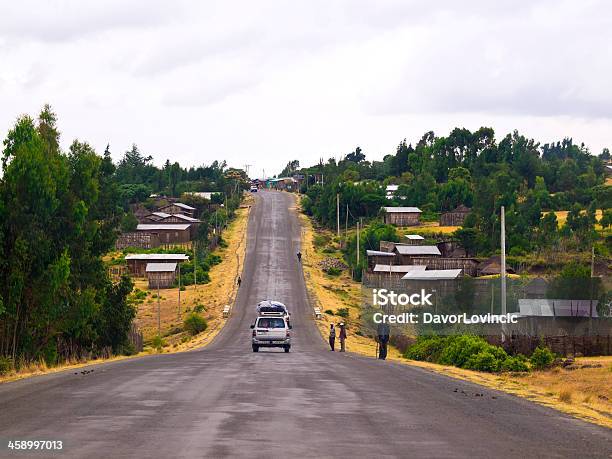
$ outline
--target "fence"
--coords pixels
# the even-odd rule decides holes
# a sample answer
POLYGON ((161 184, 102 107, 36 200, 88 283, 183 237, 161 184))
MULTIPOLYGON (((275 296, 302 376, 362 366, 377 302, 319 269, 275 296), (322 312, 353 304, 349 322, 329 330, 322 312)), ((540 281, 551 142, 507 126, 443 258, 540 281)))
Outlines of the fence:
POLYGON ((513 354, 521 353, 526 355, 530 355, 538 345, 543 344, 549 348, 555 353, 564 356, 570 355, 575 356, 580 355, 585 356, 612 355, 612 337, 610 334, 606 335, 597 335, 587 336, 570 336, 566 335, 552 336, 544 336, 540 337, 536 336, 520 335, 506 337, 505 341, 502 343, 501 336, 488 336, 484 338, 491 344, 501 346, 513 354))
POLYGON ((136 353, 142 352, 143 348, 143 334, 133 322, 130 330, 128 333, 128 339, 129 343, 133 346, 136 353))

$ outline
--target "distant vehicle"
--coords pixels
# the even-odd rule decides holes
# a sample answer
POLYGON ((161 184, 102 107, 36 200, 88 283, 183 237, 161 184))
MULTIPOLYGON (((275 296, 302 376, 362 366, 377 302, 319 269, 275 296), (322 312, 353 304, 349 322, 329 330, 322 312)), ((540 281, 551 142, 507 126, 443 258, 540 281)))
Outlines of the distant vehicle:
POLYGON ((250 192, 258 192, 258 187, 254 185, 250 187, 250 192))
POLYGON ((260 347, 282 347, 287 354, 290 350, 291 344, 291 338, 290 329, 292 328, 285 317, 279 313, 275 313, 278 315, 271 315, 259 316, 251 327, 252 331, 252 348, 253 352, 258 352, 260 347))
POLYGON ((275 316, 282 315, 290 324, 290 313, 286 305, 280 302, 271 300, 264 300, 257 304, 256 310, 259 316, 267 316, 265 315, 275 316))

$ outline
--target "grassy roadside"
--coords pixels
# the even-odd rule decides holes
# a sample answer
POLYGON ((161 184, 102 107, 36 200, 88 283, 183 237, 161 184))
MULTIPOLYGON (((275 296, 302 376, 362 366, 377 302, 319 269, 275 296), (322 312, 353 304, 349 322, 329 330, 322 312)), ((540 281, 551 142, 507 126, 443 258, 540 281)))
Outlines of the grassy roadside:
MULTIPOLYGON (((454 378, 468 381, 519 396, 593 423, 612 428, 612 357, 577 358, 572 369, 555 368, 544 371, 534 371, 527 374, 513 373, 491 374, 431 363, 405 359, 397 349, 390 346, 388 360, 418 367, 454 378)), ((347 351, 371 357, 376 355, 376 343, 370 338, 354 334, 360 324, 361 285, 353 280, 345 270, 338 276, 330 276, 320 268, 319 263, 327 257, 340 258, 339 243, 333 239, 334 234, 325 229, 315 228, 311 219, 300 213, 302 224, 302 248, 304 273, 311 303, 320 307, 322 312, 328 310, 335 314, 323 314, 322 319, 316 321, 322 337, 326 342, 330 323, 347 322, 347 351), (345 307, 349 314, 346 319, 336 314, 345 307), (329 241, 325 246, 315 243, 323 239, 329 241)))
MULTIPOLYGON (((245 200, 242 207, 236 211, 236 216, 229 225, 224 234, 227 246, 214 252, 222 257, 221 263, 212 267, 209 273, 211 280, 208 284, 187 287, 185 291, 181 291, 182 315, 198 304, 202 304, 206 307, 202 315, 206 318, 208 325, 206 330, 193 337, 189 337, 182 330, 182 323, 177 318, 178 293, 177 289, 161 291, 161 300, 162 335, 166 334, 163 352, 170 353, 186 351, 205 346, 217 335, 227 320, 221 316, 223 308, 226 304, 233 304, 236 293, 236 278, 242 269, 246 250, 246 232, 250 208, 246 207, 252 204, 253 198, 249 196, 245 200), (179 325, 181 329, 178 333, 169 334, 172 330, 176 330, 179 325)), ((0 384, 29 377, 77 369, 88 365, 123 360, 158 352, 149 346, 144 351, 136 355, 128 356, 113 356, 106 358, 78 361, 69 361, 50 368, 43 362, 32 362, 23 366, 19 371, 0 376, 0 384)), ((155 298, 151 303, 144 302, 138 306, 136 322, 143 331, 145 340, 149 339, 157 333, 157 303, 155 298)), ((146 280, 135 279, 135 287, 146 291, 146 280)))

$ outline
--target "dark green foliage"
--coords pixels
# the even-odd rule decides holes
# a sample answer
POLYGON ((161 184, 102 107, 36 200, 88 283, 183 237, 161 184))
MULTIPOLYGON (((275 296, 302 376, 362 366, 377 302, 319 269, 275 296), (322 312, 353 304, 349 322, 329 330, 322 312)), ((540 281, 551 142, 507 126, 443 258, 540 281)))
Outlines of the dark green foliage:
POLYGON ((207 323, 205 319, 195 312, 191 312, 184 321, 184 329, 191 335, 193 336, 207 329, 207 323))
POLYGON ((14 369, 13 360, 9 357, 4 356, 0 356, 0 376, 8 374, 8 373, 14 369))
POLYGON ((333 276, 338 276, 341 274, 342 270, 336 267, 332 267, 329 267, 324 270, 328 275, 333 276))
POLYGON ((411 346, 407 350, 405 354, 406 358, 455 366, 468 369, 487 372, 512 371, 528 371, 527 359, 523 356, 510 356, 501 347, 490 345, 481 337, 469 335, 459 335, 455 336, 422 336, 411 346))
POLYGON ((330 315, 334 315, 334 312, 332 310, 328 309, 324 311, 325 314, 330 315))
POLYGON ((338 308, 336 312, 336 315, 344 318, 348 318, 349 316, 349 312, 348 308, 338 308))
POLYGON ((554 353, 548 348, 542 345, 540 345, 535 349, 530 358, 530 362, 533 368, 540 370, 546 369, 551 366, 555 359, 554 353))

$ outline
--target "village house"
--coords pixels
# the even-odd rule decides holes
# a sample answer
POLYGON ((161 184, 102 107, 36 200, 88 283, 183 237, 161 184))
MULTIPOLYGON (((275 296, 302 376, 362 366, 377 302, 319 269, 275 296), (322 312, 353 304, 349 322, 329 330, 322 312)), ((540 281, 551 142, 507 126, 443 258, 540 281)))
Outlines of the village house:
POLYGON ((414 263, 413 258, 424 258, 422 257, 432 258, 441 257, 441 253, 437 246, 433 245, 421 245, 417 246, 413 245, 395 244, 394 251, 399 265, 407 265, 422 264, 420 263, 414 263))
POLYGON ((176 279, 177 263, 148 263, 146 266, 146 273, 148 281, 148 285, 149 289, 172 288, 176 279))
POLYGON ((188 243, 191 239, 191 224, 171 224, 158 222, 153 224, 138 224, 136 230, 144 233, 153 234, 157 236, 161 244, 177 244, 188 243))
POLYGON ((422 211, 416 207, 383 207, 385 224, 390 224, 398 226, 414 226, 419 225, 419 218, 422 211))
POLYGON ((423 242, 425 238, 423 236, 415 234, 409 234, 405 236, 408 241, 407 244, 410 245, 421 245, 423 242))
POLYGON ((127 254, 125 257, 130 275, 137 277, 145 277, 147 265, 153 263, 179 263, 188 261, 189 257, 185 254, 175 253, 177 254, 127 254))
MULTIPOLYGON (((480 262, 477 267, 477 276, 501 275, 501 258, 499 255, 495 255, 485 260, 480 262)), ((512 268, 506 265, 506 273, 513 274, 516 272, 512 268)))
POLYGON ((440 226, 462 226, 466 217, 472 210, 464 205, 460 205, 453 210, 446 212, 442 213, 440 217, 440 226))

